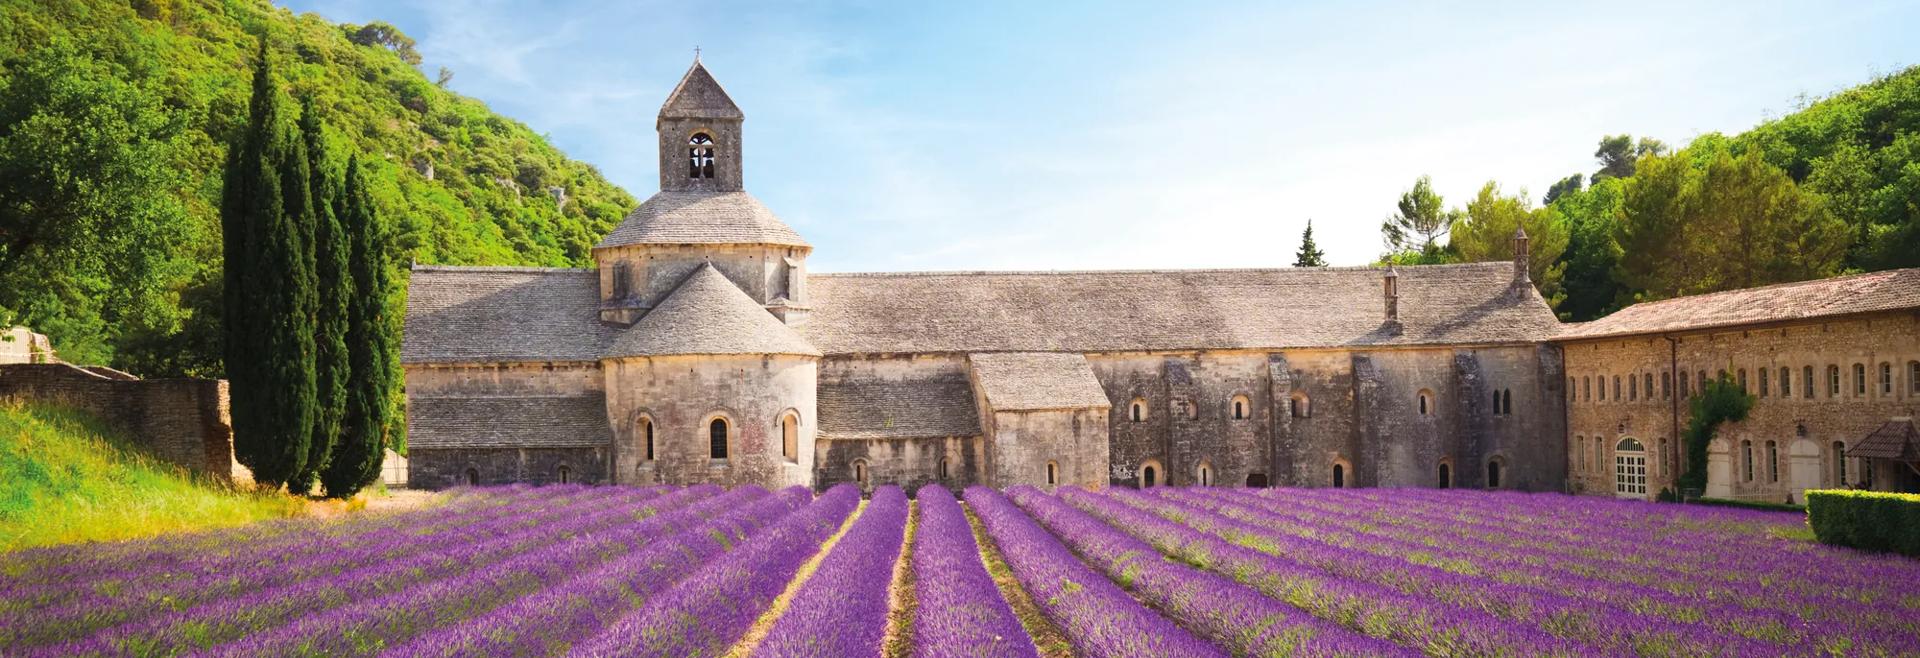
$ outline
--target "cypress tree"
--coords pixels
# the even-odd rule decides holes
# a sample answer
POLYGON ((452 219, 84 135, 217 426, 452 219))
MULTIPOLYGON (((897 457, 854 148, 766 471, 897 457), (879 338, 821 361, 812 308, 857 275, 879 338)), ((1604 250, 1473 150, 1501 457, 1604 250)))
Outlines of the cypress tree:
POLYGON ((311 220, 305 149, 284 110, 280 92, 274 82, 268 50, 263 40, 256 63, 248 128, 231 152, 223 193, 224 301, 225 352, 236 458, 253 472, 255 481, 275 488, 296 476, 307 461, 314 405, 312 314, 314 304, 309 241, 303 239, 311 220))
POLYGON ((345 412, 349 364, 346 340, 348 321, 347 303, 353 296, 353 281, 348 272, 349 244, 339 216, 344 201, 326 146, 322 125, 310 99, 302 102, 300 130, 308 161, 310 202, 313 210, 313 244, 317 307, 312 321, 315 345, 316 408, 306 464, 302 472, 289 482, 289 489, 295 493, 306 494, 318 478, 338 440, 342 418, 345 412))
POLYGON ((1302 244, 1296 254, 1295 267, 1325 267, 1324 252, 1318 249, 1313 237, 1310 219, 1303 234, 1302 244))
POLYGON ((340 216, 349 244, 349 269, 355 294, 348 298, 346 343, 349 357, 346 406, 339 441, 320 477, 329 497, 347 498, 378 478, 389 427, 395 420, 392 398, 398 371, 394 363, 397 341, 388 303, 389 289, 386 237, 364 185, 364 173, 355 155, 347 164, 340 216))

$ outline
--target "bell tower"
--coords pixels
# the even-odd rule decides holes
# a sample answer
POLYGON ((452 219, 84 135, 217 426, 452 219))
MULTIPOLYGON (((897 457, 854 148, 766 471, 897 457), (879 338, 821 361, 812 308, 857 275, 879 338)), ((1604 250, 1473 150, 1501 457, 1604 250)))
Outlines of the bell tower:
POLYGON ((659 142, 660 190, 667 192, 693 191, 730 192, 743 190, 741 132, 744 115, 696 56, 695 61, 671 93, 659 112, 656 125, 659 142))

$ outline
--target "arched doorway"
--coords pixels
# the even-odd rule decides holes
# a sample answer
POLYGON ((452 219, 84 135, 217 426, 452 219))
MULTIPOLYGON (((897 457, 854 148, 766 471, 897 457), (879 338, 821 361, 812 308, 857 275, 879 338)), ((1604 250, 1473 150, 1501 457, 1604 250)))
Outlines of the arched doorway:
POLYGON ((1645 499, 1648 490, 1647 477, 1647 455, 1644 445, 1633 437, 1624 437, 1616 444, 1614 462, 1614 474, 1616 497, 1645 499))
POLYGON ((1150 488, 1156 485, 1156 471, 1154 467, 1150 465, 1142 468, 1141 473, 1141 484, 1142 488, 1150 488))
POLYGON ((1265 473, 1251 473, 1246 477, 1245 486, 1249 488, 1265 488, 1269 486, 1268 479, 1265 473))
POLYGON ((1451 464, 1443 462, 1438 465, 1439 488, 1444 489, 1451 488, 1452 483, 1451 464))

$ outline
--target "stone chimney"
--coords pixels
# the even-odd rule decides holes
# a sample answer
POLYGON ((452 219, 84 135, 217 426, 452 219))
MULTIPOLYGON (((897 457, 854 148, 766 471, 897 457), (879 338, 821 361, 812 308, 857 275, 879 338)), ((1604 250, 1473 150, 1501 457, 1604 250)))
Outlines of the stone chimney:
POLYGON ((1383 281, 1384 289, 1385 313, 1385 320, 1390 326, 1399 324, 1398 315, 1398 280, 1399 276, 1396 268, 1390 264, 1385 272, 1383 281))
POLYGON ((1523 227, 1518 227, 1514 236, 1514 265, 1515 269, 1514 280, 1516 285, 1532 283, 1530 276, 1530 266, 1529 239, 1523 227))

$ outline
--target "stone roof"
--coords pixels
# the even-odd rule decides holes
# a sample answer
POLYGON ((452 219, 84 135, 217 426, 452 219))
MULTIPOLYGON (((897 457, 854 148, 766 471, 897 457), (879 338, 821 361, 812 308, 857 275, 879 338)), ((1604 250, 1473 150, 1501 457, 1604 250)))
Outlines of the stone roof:
POLYGON ((1920 309, 1920 268, 1910 268, 1691 296, 1635 304, 1603 318, 1565 328, 1560 338, 1576 339, 1691 330, 1809 319, 1888 310, 1920 309))
POLYGON ((696 58, 692 65, 664 102, 659 114, 660 118, 699 118, 744 120, 744 114, 700 61, 696 58))
POLYGON ((818 356, 822 353, 742 291, 709 263, 696 270, 657 306, 629 328, 619 331, 605 355, 610 357, 682 355, 786 354, 818 356))
POLYGON ((1895 418, 1884 424, 1847 452, 1847 456, 1906 461, 1920 461, 1920 430, 1917 430, 1911 418, 1895 418))
POLYGON ((1091 352, 1208 349, 1259 349, 1535 342, 1555 336, 1560 327, 1549 307, 1531 287, 1516 287, 1510 262, 1399 267, 1399 326, 1385 323, 1382 267, 1132 271, 815 274, 807 278, 813 312, 801 331, 827 354, 1037 351, 1091 352))
POLYGON ((891 379, 823 379, 818 386, 817 405, 821 437, 828 440, 935 438, 980 436, 981 430, 971 385, 964 372, 955 371, 928 378, 899 380, 891 379))
POLYGON ((609 336, 598 318, 598 274, 595 270, 535 268, 435 267, 414 267, 409 282, 402 350, 403 363, 456 362, 597 361, 609 336))
POLYGON ((970 355, 969 360, 988 407, 994 411, 1019 411, 1065 409, 1104 408, 1111 406, 1104 390, 1085 357, 1075 353, 983 353, 970 355))
POLYGON ((806 247, 810 245, 755 198, 743 191, 661 191, 642 203, 597 245, 596 249, 639 244, 766 244, 806 247))
POLYGON ((610 432, 604 396, 596 393, 587 395, 511 397, 414 397, 407 402, 408 446, 418 449, 600 447, 610 445, 610 432))

